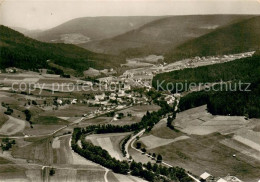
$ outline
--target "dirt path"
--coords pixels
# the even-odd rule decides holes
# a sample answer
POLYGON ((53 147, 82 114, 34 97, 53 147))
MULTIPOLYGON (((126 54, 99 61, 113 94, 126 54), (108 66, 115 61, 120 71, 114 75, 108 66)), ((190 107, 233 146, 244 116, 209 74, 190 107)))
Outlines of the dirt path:
POLYGON ((108 182, 108 178, 107 177, 109 171, 106 167, 105 170, 106 171, 104 175, 104 178, 105 182, 108 182))

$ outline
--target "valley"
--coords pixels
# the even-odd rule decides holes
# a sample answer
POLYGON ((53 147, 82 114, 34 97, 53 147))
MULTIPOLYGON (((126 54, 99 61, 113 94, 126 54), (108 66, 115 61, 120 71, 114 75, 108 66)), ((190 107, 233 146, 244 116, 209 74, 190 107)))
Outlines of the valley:
POLYGON ((260 178, 260 92, 259 16, 253 15, 183 15, 177 16, 84 17, 74 19, 44 31, 29 31, 16 27, 15 30, 0 24, 0 148, 0 181, 36 181, 47 182, 51 181, 140 182, 190 182, 194 181, 217 182, 257 182, 260 178), (238 83, 247 83, 249 91, 245 91, 245 85, 241 87, 238 83), (217 90, 228 84, 232 85, 226 90, 217 90))

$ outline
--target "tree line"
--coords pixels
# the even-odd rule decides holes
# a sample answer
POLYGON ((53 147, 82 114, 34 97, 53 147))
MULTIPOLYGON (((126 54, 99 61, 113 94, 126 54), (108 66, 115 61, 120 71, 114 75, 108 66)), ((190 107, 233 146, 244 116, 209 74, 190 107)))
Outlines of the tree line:
MULTIPOLYGON (((92 125, 85 128, 74 128, 71 145, 73 150, 82 156, 88 159, 101 165, 111 169, 117 173, 126 174, 130 172, 133 175, 144 178, 148 181, 166 181, 176 180, 185 182, 192 181, 186 174, 184 169, 180 168, 172 168, 160 167, 156 164, 153 168, 157 170, 154 171, 146 165, 151 166, 148 164, 143 166, 141 163, 137 163, 133 160, 130 166, 126 161, 120 161, 115 159, 111 157, 107 151, 86 141, 85 140, 85 135, 95 133, 99 134, 104 133, 132 132, 137 132, 143 129, 151 130, 154 125, 159 122, 162 117, 174 110, 165 101, 161 100, 154 101, 161 107, 158 111, 151 112, 147 111, 147 113, 142 118, 141 122, 129 125, 122 126, 112 125, 92 125), (76 143, 80 140, 82 143, 82 148, 76 143)), ((129 137, 129 135, 122 143, 126 143, 129 137)), ((161 156, 160 155, 159 161, 161 156)))
MULTIPOLYGON (((156 80, 166 80, 163 86, 164 88, 168 82, 179 83, 190 83, 192 82, 197 83, 218 82, 221 80, 226 82, 216 84, 203 91, 193 92, 182 97, 179 104, 179 111, 183 111, 192 108, 207 104, 206 105, 209 112, 215 115, 234 115, 244 116, 248 118, 259 118, 260 116, 260 55, 257 51, 253 57, 240 59, 230 62, 195 68, 191 68, 157 75, 153 81, 153 84, 156 88, 156 80), (240 86, 239 83, 245 83, 240 86)), ((186 91, 185 87, 179 92, 186 91)))

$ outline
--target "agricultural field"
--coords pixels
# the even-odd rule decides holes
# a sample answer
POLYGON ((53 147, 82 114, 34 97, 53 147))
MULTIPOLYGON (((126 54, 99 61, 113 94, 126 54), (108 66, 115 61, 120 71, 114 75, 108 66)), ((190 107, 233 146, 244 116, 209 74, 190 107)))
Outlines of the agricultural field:
POLYGON ((155 105, 151 104, 153 105, 139 105, 128 108, 120 111, 116 112, 116 114, 123 113, 124 115, 125 116, 121 119, 113 119, 111 120, 111 124, 118 125, 130 125, 134 123, 140 122, 142 118, 146 113, 147 111, 151 112, 159 110, 160 108, 159 106, 155 105))
POLYGON ((24 130, 26 125, 26 121, 12 117, 13 116, 8 116, 9 119, 1 126, 0 131, 0 135, 9 135, 7 136, 11 135, 18 134, 20 133, 21 134, 24 130))
POLYGON ((205 106, 201 106, 177 114, 177 116, 173 123, 178 131, 173 131, 166 127, 166 120, 159 122, 152 130, 149 134, 144 134, 139 141, 146 147, 147 152, 159 154, 163 155, 163 160, 169 164, 182 167, 196 175, 199 175, 206 171, 217 177, 224 177, 229 174, 235 176, 244 181, 252 182, 258 180, 260 168, 259 127, 259 120, 255 119, 246 120, 242 117, 230 116, 214 116, 208 113, 205 106))
POLYGON ((206 106, 203 106, 185 111, 178 114, 177 115, 176 119, 174 122, 175 127, 181 131, 190 135, 206 135, 211 134, 216 132, 220 132, 222 134, 226 134, 233 133, 242 127, 246 126, 251 123, 250 122, 250 121, 241 116, 214 116, 207 112, 206 110, 206 106))
POLYGON ((5 115, 2 108, 1 107, 0 105, 0 127, 2 127, 9 118, 5 115))
POLYGON ((156 105, 137 105, 132 107, 115 112, 115 116, 116 115, 120 113, 123 113, 123 117, 120 119, 118 119, 114 116, 115 117, 103 115, 95 118, 82 120, 79 124, 79 126, 83 127, 85 126, 99 124, 104 124, 121 125, 119 126, 127 125, 131 125, 131 124, 140 122, 142 118, 148 110, 149 112, 156 111, 160 108, 160 107, 156 105))
POLYGON ((87 119, 80 122, 79 125, 80 126, 84 127, 85 126, 90 125, 101 124, 105 124, 110 123, 113 118, 113 117, 102 116, 100 117, 93 118, 91 119, 87 119))
POLYGON ((142 179, 134 176, 127 175, 123 175, 111 172, 108 172, 107 177, 108 181, 111 182, 144 182, 146 181, 142 179))
POLYGON ((89 107, 86 105, 78 103, 79 104, 74 104, 68 105, 65 107, 61 107, 57 110, 50 110, 42 114, 48 116, 65 117, 81 117, 82 115, 95 110, 98 108, 96 107, 89 107))
POLYGON ((125 160, 125 158, 123 156, 120 146, 121 143, 124 138, 131 134, 132 133, 112 133, 108 134, 96 134, 87 136, 85 139, 90 142, 97 146, 99 146, 108 151, 111 156, 119 160, 125 160))
POLYGON ((139 141, 143 144, 146 149, 150 150, 154 148, 160 147, 162 146, 171 144, 171 143, 187 139, 190 137, 184 135, 173 139, 165 139, 157 137, 153 135, 147 135, 149 136, 142 137, 139 141))
POLYGON ((35 181, 41 179, 42 179, 42 171, 41 166, 34 165, 14 164, 0 165, 0 181, 7 182, 18 182, 35 181))

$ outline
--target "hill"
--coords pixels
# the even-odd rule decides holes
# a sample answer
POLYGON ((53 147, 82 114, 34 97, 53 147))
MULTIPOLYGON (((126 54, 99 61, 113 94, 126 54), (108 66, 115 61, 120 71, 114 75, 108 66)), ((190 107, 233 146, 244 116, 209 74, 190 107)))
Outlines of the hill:
POLYGON ((22 34, 11 29, 7 27, 1 25, 0 28, 1 35, 0 40, 0 58, 0 69, 8 67, 16 67, 24 69, 30 69, 35 70, 41 68, 51 68, 57 71, 57 68, 50 67, 50 63, 55 63, 59 68, 67 68, 75 70, 75 74, 82 74, 83 71, 91 67, 99 69, 106 68, 115 67, 115 64, 120 64, 120 59, 107 55, 97 54, 79 47, 73 45, 58 43, 44 43, 27 37, 22 34), (48 63, 47 60, 51 60, 48 63))
POLYGON ((250 51, 255 50, 259 50, 260 46, 260 16, 247 19, 242 21, 234 24, 219 28, 214 31, 195 39, 188 41, 181 45, 176 48, 172 48, 166 55, 166 61, 171 62, 184 58, 197 56, 220 55, 250 51))
POLYGON ((38 40, 49 42, 69 43, 78 44, 84 42, 84 43, 89 41, 98 40, 109 38, 116 36, 134 29, 138 28, 143 25, 147 23, 162 17, 144 16, 145 17, 139 16, 134 16, 132 17, 88 17, 78 18, 71 20, 51 29, 42 32, 34 37, 38 40))
MULTIPOLYGON (((200 83, 214 83, 222 81, 224 82, 229 81, 236 81, 240 80, 250 82, 250 83, 254 82, 260 78, 260 56, 258 51, 251 57, 247 58, 243 58, 229 62, 221 63, 212 65, 204 66, 193 68, 188 68, 180 70, 158 74, 153 78, 153 87, 157 89, 157 83, 162 83, 164 80, 164 84, 162 84, 163 89, 167 89, 166 83, 174 83, 172 84, 182 83, 183 85, 193 83, 199 84, 200 83)), ((175 87, 171 92, 181 92, 188 91, 188 87, 183 87, 182 90, 174 90, 178 88, 175 87)), ((173 87, 168 87, 171 88, 173 87)))
POLYGON ((187 90, 191 84, 199 86, 199 85, 223 81, 223 83, 215 85, 211 90, 208 84, 207 91, 193 92, 181 98, 179 105, 181 111, 206 104, 209 112, 215 115, 239 115, 256 118, 260 118, 260 55, 257 51, 253 57, 240 59, 230 62, 195 68, 190 68, 156 75, 153 80, 153 86, 157 89, 157 83, 162 83, 164 80, 163 89, 167 89, 167 83, 171 83, 174 85, 168 88, 175 88, 171 90, 173 93, 187 91, 187 90), (181 91, 180 83, 183 86, 181 91), (179 84, 178 91, 176 89, 179 84))
POLYGON ((114 37, 113 38, 85 43, 79 45, 85 48, 96 52, 114 54, 118 54, 122 52, 125 55, 129 57, 142 55, 155 54, 162 54, 167 52, 171 48, 181 44, 187 41, 201 36, 213 31, 218 28, 223 26, 237 22, 251 17, 253 16, 231 15, 191 15, 189 16, 176 16, 164 17, 146 24, 139 28, 114 37))
POLYGON ((10 28, 23 34, 28 37, 33 38, 34 38, 39 34, 44 31, 40 29, 31 30, 19 27, 10 27, 10 28))

